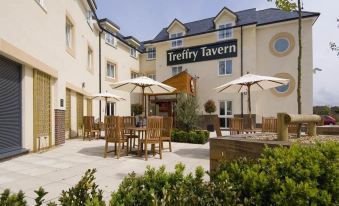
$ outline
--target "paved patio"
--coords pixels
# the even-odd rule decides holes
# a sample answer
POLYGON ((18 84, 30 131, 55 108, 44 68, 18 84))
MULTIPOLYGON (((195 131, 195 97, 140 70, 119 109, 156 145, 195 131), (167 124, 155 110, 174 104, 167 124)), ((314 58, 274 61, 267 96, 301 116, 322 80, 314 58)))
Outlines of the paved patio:
MULTIPOLYGON (((158 154, 154 157, 150 156, 148 161, 134 155, 124 156, 117 160, 111 153, 107 158, 103 158, 104 144, 104 140, 83 141, 79 139, 74 140, 69 140, 63 145, 45 152, 25 155, 2 162, 0 162, 0 191, 7 188, 14 192, 21 190, 25 192, 29 206, 33 204, 35 195, 34 190, 41 186, 48 192, 46 200, 56 201, 62 190, 67 189, 76 184, 87 169, 97 168, 96 181, 100 189, 104 190, 105 201, 109 201, 111 192, 117 189, 118 185, 127 174, 134 171, 138 174, 142 174, 147 165, 158 167, 165 164, 168 170, 173 170, 175 165, 180 162, 184 163, 188 172, 194 171, 197 166, 201 166, 207 170, 209 169, 209 144, 201 145, 178 143, 172 143, 173 152, 169 152, 168 148, 164 150, 163 157, 161 161, 158 154)), ((165 148, 168 146, 165 142, 165 148)))

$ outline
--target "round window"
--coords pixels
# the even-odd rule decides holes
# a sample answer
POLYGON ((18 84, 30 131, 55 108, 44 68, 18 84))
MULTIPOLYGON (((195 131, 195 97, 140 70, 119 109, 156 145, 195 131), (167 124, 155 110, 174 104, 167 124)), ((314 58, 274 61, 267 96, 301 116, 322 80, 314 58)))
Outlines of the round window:
POLYGON ((289 49, 290 45, 289 40, 285 38, 280 38, 276 40, 274 44, 274 48, 277 52, 281 53, 285 52, 289 49))
POLYGON ((284 92, 288 91, 289 87, 289 84, 285 84, 287 85, 283 85, 275 88, 277 92, 282 93, 286 93, 284 92))
POLYGON ((291 33, 283 32, 285 33, 279 33, 277 34, 271 39, 270 44, 270 50, 272 54, 278 57, 282 57, 288 55, 294 48, 295 44, 293 35, 289 34, 291 33))

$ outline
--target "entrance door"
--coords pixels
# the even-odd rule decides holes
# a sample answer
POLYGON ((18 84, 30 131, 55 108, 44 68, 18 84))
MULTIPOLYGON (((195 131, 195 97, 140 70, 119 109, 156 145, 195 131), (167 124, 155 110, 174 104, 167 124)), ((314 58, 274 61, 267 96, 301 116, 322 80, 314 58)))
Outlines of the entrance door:
POLYGON ((220 101, 219 104, 219 114, 220 124, 220 128, 224 129, 228 128, 228 118, 234 117, 233 116, 233 108, 232 101, 220 101))
POLYGON ((5 156, 9 156, 10 154, 20 150, 22 146, 21 119, 21 65, 18 64, 0 56, 0 158, 5 156))

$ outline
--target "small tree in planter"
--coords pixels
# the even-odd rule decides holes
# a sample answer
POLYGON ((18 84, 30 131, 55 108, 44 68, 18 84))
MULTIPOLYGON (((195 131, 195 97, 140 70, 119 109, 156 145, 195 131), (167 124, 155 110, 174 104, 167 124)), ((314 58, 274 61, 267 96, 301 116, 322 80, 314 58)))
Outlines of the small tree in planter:
POLYGON ((132 104, 131 106, 132 114, 133 116, 137 116, 142 114, 143 110, 143 108, 141 104, 132 104))
POLYGON ((189 95, 184 94, 180 94, 178 97, 177 103, 175 108, 177 125, 178 129, 181 129, 187 132, 191 131, 191 130, 195 129, 198 117, 197 112, 197 110, 199 106, 196 97, 189 95))
MULTIPOLYGON (((216 111, 216 105, 214 101, 212 100, 208 100, 204 105, 205 112, 210 114, 210 115, 216 111)), ((212 118, 209 118, 209 124, 207 126, 207 130, 213 132, 214 130, 214 126, 212 122, 211 124, 212 118)))

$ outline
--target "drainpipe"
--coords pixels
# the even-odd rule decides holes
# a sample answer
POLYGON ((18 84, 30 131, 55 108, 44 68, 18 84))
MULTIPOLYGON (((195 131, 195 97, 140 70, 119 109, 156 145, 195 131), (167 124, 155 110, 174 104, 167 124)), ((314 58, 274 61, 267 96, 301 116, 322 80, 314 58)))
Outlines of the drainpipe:
MULTIPOLYGON (((100 31, 99 34, 99 93, 101 93, 102 89, 101 80, 102 82, 101 77, 102 79, 101 75, 102 77, 101 72, 101 35, 103 32, 104 31, 100 31)), ((101 99, 99 102, 99 117, 101 123, 101 99)))
MULTIPOLYGON (((243 26, 241 26, 241 76, 243 76, 243 26)), ((244 97, 242 92, 241 94, 241 115, 243 118, 244 114, 244 107, 243 103, 244 97)))

